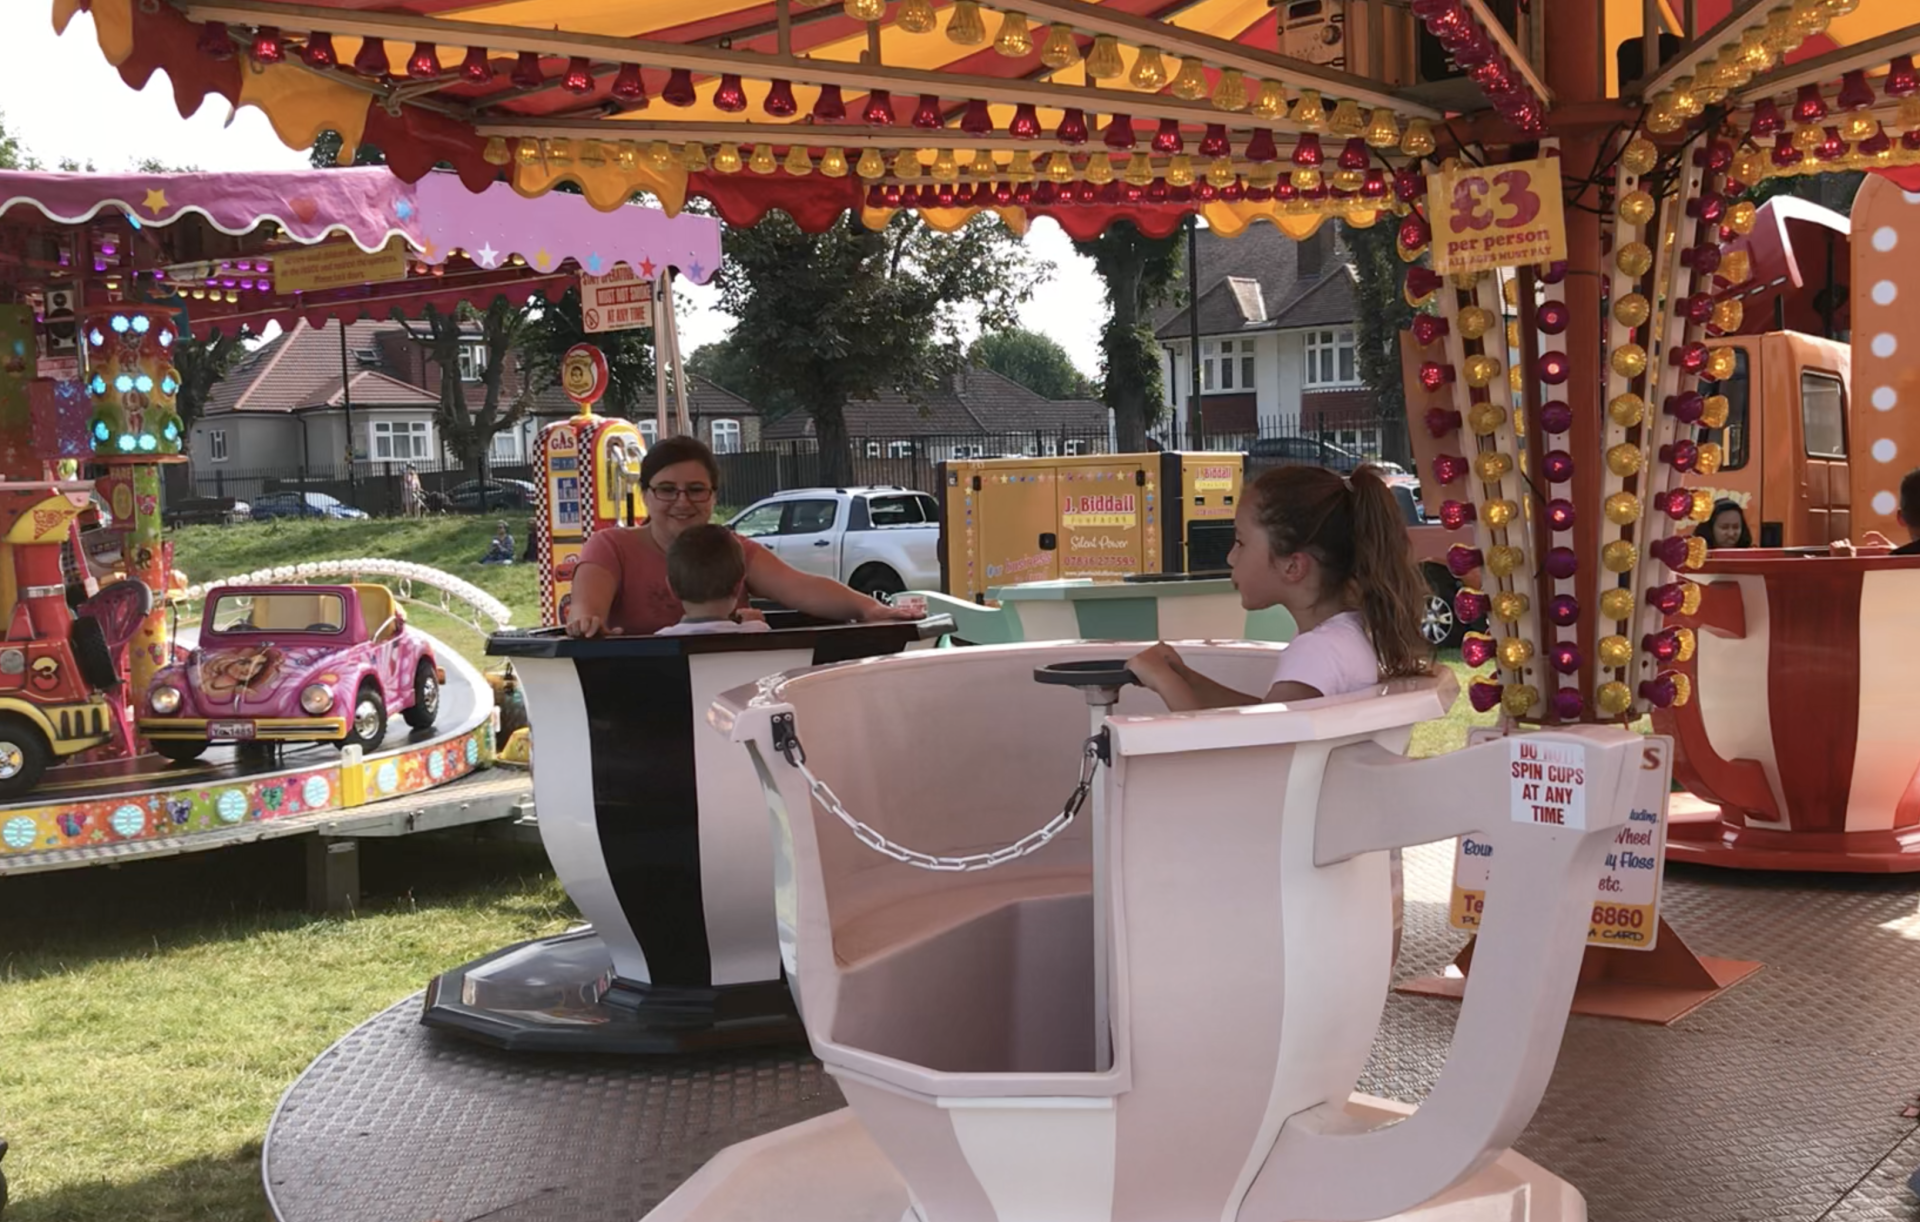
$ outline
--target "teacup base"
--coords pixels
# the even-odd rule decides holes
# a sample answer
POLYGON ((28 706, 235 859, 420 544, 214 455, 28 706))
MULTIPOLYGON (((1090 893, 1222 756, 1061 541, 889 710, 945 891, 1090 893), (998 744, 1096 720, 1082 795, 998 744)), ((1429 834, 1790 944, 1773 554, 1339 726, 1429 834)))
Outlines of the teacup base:
POLYGON ((1724 814, 1720 806, 1690 793, 1675 792, 1670 799, 1666 860, 1738 869, 1885 874, 1920 872, 1920 826, 1853 832, 1813 832, 1770 829, 1745 825, 1724 814))
MULTIPOLYGON (((726 1148, 645 1217, 642 1222, 760 1222, 774 1216, 786 1222, 918 1222, 906 1185, 848 1107, 726 1148)), ((1475 1222, 1492 1217, 1519 1222, 1586 1222, 1585 1200, 1572 1185, 1510 1149, 1479 1173, 1439 1197, 1385 1222, 1475 1222)), ((1347 1110, 1364 1119, 1382 1124, 1412 1114, 1413 1106, 1354 1093, 1347 1110)))

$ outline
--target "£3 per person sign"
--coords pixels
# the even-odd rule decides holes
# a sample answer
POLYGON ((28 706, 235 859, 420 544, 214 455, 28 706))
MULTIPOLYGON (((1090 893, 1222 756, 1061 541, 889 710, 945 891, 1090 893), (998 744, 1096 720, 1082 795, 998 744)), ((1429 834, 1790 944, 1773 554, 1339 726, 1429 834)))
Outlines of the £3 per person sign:
POLYGON ((1465 166, 1429 175, 1427 206, 1434 271, 1444 275, 1564 260, 1567 243, 1558 159, 1542 159, 1485 166, 1465 166))
MULTIPOLYGON (((1631 815, 1610 849, 1596 889, 1588 945, 1640 950, 1655 948, 1668 799, 1672 767, 1672 739, 1652 735, 1646 739, 1632 797, 1631 815)), ((1585 750, 1580 744, 1547 742, 1526 734, 1507 737, 1510 755, 1508 813, 1510 822, 1581 829, 1586 826, 1585 750)), ((1454 928, 1473 930, 1479 925, 1495 858, 1495 837, 1476 832, 1459 838, 1449 919, 1454 928)), ((1469 741, 1482 742, 1501 736, 1497 731, 1476 731, 1469 741)))

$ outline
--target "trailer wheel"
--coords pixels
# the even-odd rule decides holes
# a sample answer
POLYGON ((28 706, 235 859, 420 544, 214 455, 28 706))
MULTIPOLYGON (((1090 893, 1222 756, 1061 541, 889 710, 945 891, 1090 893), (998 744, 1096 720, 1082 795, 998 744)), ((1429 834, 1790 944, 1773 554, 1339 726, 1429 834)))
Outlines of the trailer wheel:
POLYGON ((888 565, 877 563, 868 563, 855 571, 848 583, 850 587, 859 592, 883 601, 895 594, 903 593, 906 587, 903 579, 888 565))
POLYGON ((1464 624, 1458 621, 1453 608, 1453 599, 1461 585, 1446 569, 1433 565, 1424 565, 1423 570, 1429 589, 1422 610, 1421 635, 1436 650, 1458 649, 1466 632, 1485 626, 1464 624))

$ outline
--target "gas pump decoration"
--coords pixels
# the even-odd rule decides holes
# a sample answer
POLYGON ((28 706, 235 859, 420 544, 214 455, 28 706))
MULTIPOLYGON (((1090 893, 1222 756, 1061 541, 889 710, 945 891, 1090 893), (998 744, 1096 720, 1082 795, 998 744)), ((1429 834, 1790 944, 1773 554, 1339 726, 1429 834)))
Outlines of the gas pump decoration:
POLYGON ((591 410, 607 389, 609 373, 604 355, 594 345, 580 344, 567 351, 561 366, 561 388, 580 408, 579 414, 546 426, 537 438, 535 463, 538 479, 535 528, 543 624, 552 627, 566 622, 574 568, 586 540, 597 530, 643 522, 646 514, 638 495, 639 464, 645 450, 639 431, 627 421, 599 416, 591 410))

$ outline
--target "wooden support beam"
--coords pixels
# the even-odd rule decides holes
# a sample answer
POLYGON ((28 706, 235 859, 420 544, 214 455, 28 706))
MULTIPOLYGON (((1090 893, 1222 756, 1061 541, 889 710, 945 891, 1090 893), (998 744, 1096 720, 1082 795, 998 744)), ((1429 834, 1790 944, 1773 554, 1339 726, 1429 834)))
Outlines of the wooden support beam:
MULTIPOLYGON (((992 102, 1081 107, 1099 112, 1180 116, 1195 110, 1218 114, 1206 101, 1186 102, 1166 94, 1084 86, 1036 85, 999 78, 813 58, 802 55, 760 54, 694 45, 359 10, 344 10, 266 0, 190 0, 180 6, 190 19, 379 38, 404 43, 419 41, 531 51, 550 57, 631 62, 716 75, 724 73, 912 93, 929 92, 976 97, 992 102)), ((1294 86, 1319 88, 1329 96, 1389 108, 1402 116, 1440 117, 1434 108, 1377 89, 1362 78, 1313 65, 1077 0, 1024 0, 1028 17, 1068 22, 1081 32, 1106 33, 1184 57, 1198 55, 1211 66, 1236 68, 1262 79, 1278 79, 1294 86)))
POLYGON ((1880 67, 1896 56, 1920 53, 1920 22, 1897 28, 1875 38, 1837 49, 1790 66, 1784 66, 1754 80, 1734 95, 1741 101, 1754 101, 1765 97, 1791 92, 1806 84, 1822 83, 1836 79, 1850 71, 1880 67))
POLYGON ((1713 27, 1686 44, 1673 59, 1656 70, 1652 66, 1657 59, 1648 59, 1638 86, 1638 96, 1649 99, 1671 87, 1675 80, 1692 74, 1702 63, 1711 58, 1722 44, 1736 40, 1748 29, 1764 23, 1768 15, 1777 4, 1777 0, 1736 0, 1728 15, 1713 27))

